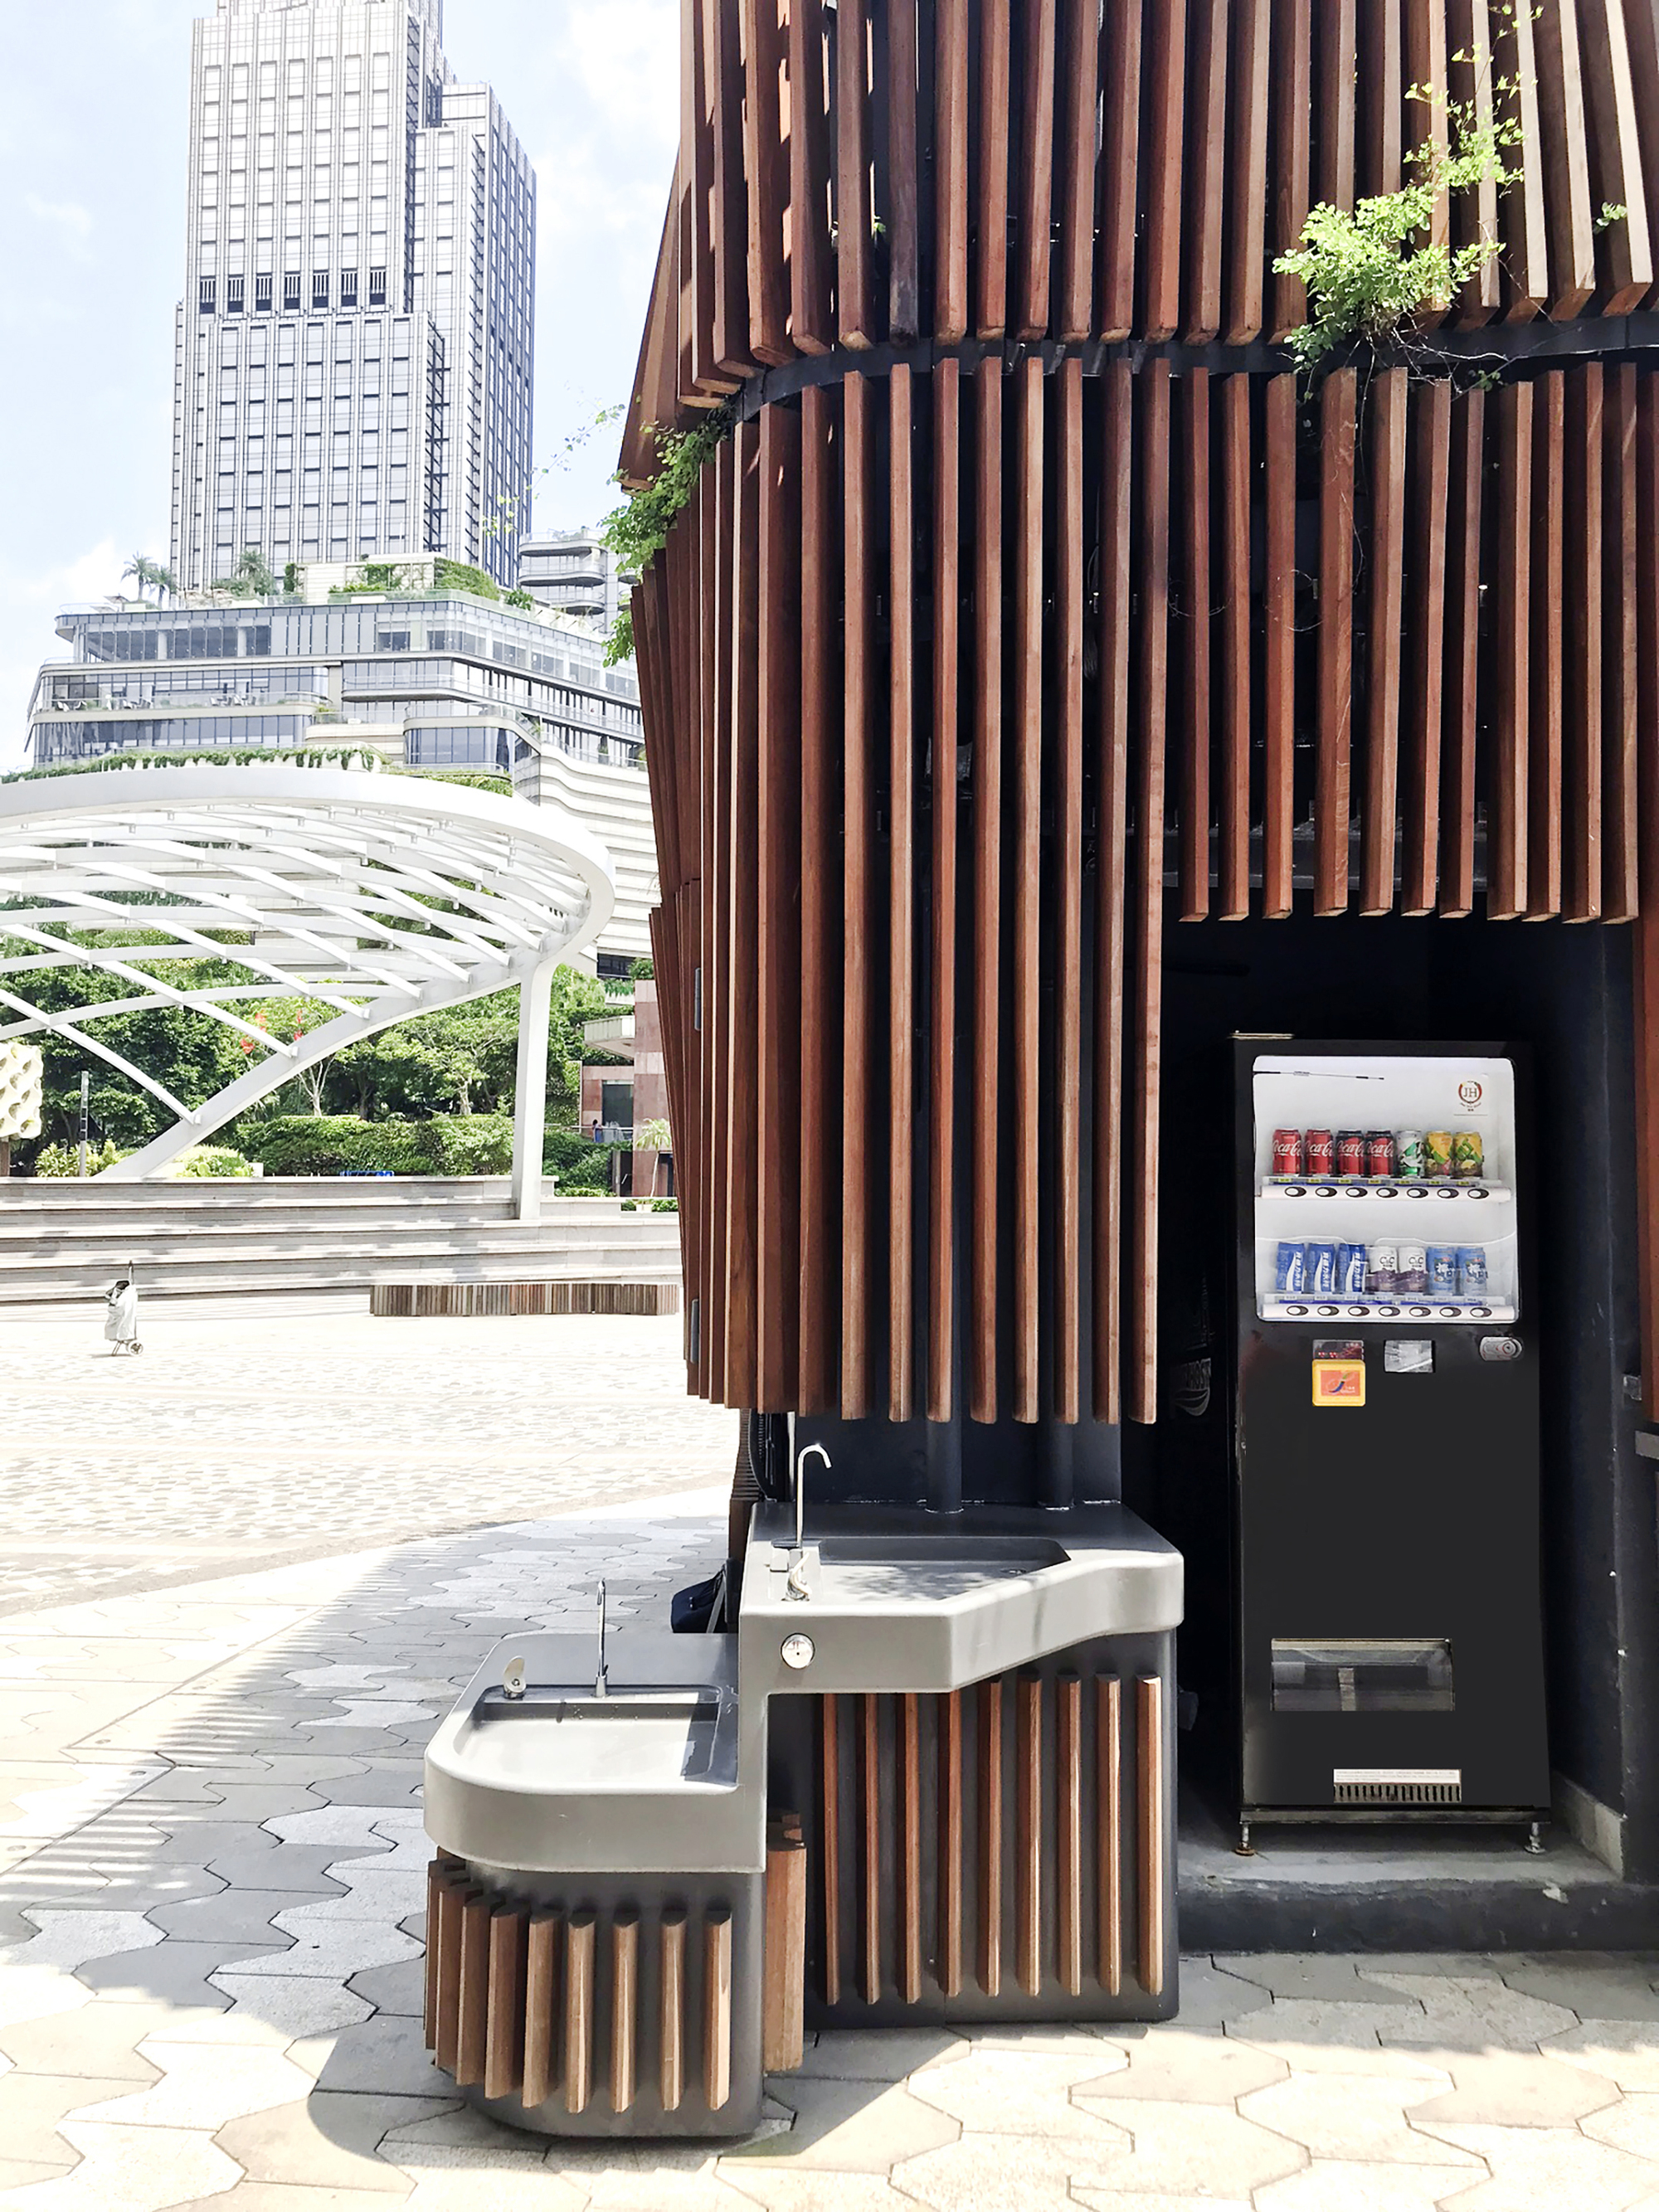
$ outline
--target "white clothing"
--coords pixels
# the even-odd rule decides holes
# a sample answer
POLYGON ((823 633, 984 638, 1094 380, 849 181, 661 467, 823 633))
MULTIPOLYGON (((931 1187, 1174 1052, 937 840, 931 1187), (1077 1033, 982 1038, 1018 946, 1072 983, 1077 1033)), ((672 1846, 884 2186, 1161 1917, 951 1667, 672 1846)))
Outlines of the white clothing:
POLYGON ((137 1335, 137 1296, 136 1286, 130 1282, 112 1286, 106 1295, 107 1312, 104 1330, 106 1339, 118 1344, 136 1341, 137 1335))

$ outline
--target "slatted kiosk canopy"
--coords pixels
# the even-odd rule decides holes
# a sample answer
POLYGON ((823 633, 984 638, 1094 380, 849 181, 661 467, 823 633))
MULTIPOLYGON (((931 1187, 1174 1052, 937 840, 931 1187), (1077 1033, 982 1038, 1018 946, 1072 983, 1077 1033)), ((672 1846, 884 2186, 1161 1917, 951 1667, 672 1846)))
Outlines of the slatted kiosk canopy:
MULTIPOLYGON (((540 1003, 544 1045, 550 970, 604 928, 614 898, 610 860, 597 839, 561 814, 454 784, 337 769, 258 763, 228 767, 187 765, 24 780, 0 787, 0 1041, 52 1032, 132 1079, 179 1118, 162 1135, 104 1172, 104 1180, 142 1180, 308 1066, 388 1024, 516 985, 540 1003), (182 1005, 237 1033, 251 1049, 248 1070, 203 1105, 189 1105, 106 1042, 98 1025, 111 1017, 162 1005, 182 1005), (78 1006, 45 1008, 30 993, 36 978, 58 969, 94 969, 129 988, 78 1006), (294 1039, 259 1025, 260 1002, 296 995, 335 1009, 331 1018, 294 1039), (242 975, 183 988, 167 976, 167 963, 182 960, 234 963, 242 975)), ((515 1156, 533 1134, 529 1182, 539 1191, 540 1125, 529 1131, 525 1114, 542 1110, 540 1082, 520 1086, 515 1156)))
MULTIPOLYGON (((684 0, 680 152, 621 462, 634 484, 653 476, 660 430, 730 420, 634 599, 663 897, 654 925, 684 1212, 694 1389, 731 1405, 906 1420, 1150 1421, 1158 1401, 1160 1040, 1164 956, 1176 924, 1313 915, 1639 922, 1645 946, 1659 903, 1659 9, 1639 0, 684 0), (1433 227, 1455 246, 1495 235, 1501 252, 1395 348, 1299 378, 1281 342, 1308 313, 1301 283, 1273 270, 1310 209, 1399 188, 1415 147, 1446 137, 1449 102, 1512 126, 1517 182, 1446 196, 1433 227)), ((1644 956, 1638 993, 1643 1097, 1659 1071, 1659 959, 1644 956)), ((1644 1328, 1650 1411, 1659 1379, 1659 1306, 1650 1254, 1644 1328)))

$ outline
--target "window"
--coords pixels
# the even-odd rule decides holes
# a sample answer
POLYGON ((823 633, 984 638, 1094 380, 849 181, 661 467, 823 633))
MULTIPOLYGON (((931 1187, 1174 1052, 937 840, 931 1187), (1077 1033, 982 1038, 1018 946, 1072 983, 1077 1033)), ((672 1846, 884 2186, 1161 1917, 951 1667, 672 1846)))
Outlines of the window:
POLYGON ((357 305, 357 271, 353 269, 342 270, 340 280, 340 305, 342 309, 355 309, 357 305))
POLYGON ((369 306, 374 307, 383 307, 386 303, 386 271, 384 268, 374 268, 369 270, 369 306))
POLYGON ((213 314, 216 311, 216 279, 211 276, 203 276, 198 280, 198 300, 199 312, 204 314, 213 314))
POLYGON ((230 274, 227 278, 226 310, 231 313, 241 313, 244 308, 244 276, 240 274, 230 274))
POLYGON ((329 305, 330 289, 329 274, 326 270, 313 270, 312 290, 312 307, 313 311, 325 311, 329 305))
POLYGON ((284 275, 283 305, 284 312, 297 312, 301 307, 301 279, 299 272, 289 272, 284 275))
POLYGON ((271 310, 273 282, 271 274, 256 274, 255 283, 255 312, 264 313, 271 310))

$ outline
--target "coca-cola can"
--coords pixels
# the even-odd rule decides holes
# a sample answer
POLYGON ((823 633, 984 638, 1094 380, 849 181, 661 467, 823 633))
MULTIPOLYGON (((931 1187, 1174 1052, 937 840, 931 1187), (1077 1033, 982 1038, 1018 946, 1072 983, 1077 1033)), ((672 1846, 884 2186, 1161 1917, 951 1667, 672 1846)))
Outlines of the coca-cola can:
POLYGON ((1393 1133, 1388 1130, 1372 1130, 1365 1133, 1366 1174, 1372 1180, 1385 1180, 1393 1178, 1396 1171, 1395 1142, 1393 1133))
POLYGON ((1335 1138, 1335 1162, 1337 1176, 1342 1179, 1364 1180, 1366 1174, 1366 1139, 1364 1132, 1358 1130, 1339 1130, 1335 1138))
POLYGON ((1304 1152, 1302 1132, 1294 1128, 1280 1128, 1273 1131, 1272 1143, 1272 1173, 1275 1177, 1297 1178, 1304 1174, 1304 1152))
POLYGON ((1331 1179, 1335 1175, 1335 1156, 1334 1133, 1327 1128, 1310 1128, 1305 1133, 1304 1140, 1306 1174, 1312 1180, 1331 1179))

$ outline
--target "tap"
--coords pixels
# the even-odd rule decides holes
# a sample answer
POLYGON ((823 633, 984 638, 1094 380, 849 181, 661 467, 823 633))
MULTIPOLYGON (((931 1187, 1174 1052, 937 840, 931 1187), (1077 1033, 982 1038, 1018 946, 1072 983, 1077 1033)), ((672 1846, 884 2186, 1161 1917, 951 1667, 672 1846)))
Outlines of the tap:
POLYGON ((804 1462, 807 1457, 815 1455, 821 1458, 827 1473, 831 1466, 830 1455, 823 1443, 814 1442, 797 1453, 794 1473, 795 1538, 793 1551, 786 1582, 786 1595, 793 1600, 805 1600, 810 1595, 805 1584, 804 1554, 804 1462))
POLYGON ((593 1693, 596 1699, 607 1697, 607 1670, 605 1653, 606 1612, 606 1586, 605 1579, 601 1577, 598 1588, 598 1655, 593 1693))

